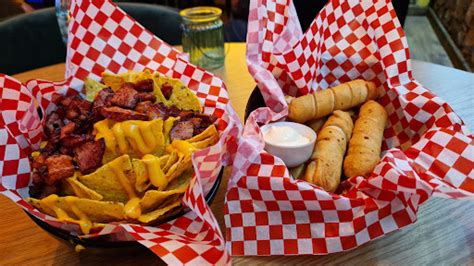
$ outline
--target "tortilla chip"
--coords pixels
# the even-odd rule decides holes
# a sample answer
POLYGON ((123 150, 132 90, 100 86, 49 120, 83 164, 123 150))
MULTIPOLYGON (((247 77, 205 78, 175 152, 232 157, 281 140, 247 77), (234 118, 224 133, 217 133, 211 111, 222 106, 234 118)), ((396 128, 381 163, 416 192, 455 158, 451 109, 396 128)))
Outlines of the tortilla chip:
POLYGON ((135 81, 133 82, 137 82, 148 79, 153 79, 153 74, 147 69, 143 70, 145 71, 139 72, 137 73, 135 77, 135 81))
POLYGON ((102 200, 103 196, 91 189, 86 186, 77 180, 77 177, 80 176, 80 172, 76 171, 73 177, 67 178, 65 182, 69 184, 73 191, 74 195, 80 198, 85 198, 95 200, 102 200))
MULTIPOLYGON (((106 223, 116 221, 124 220, 125 218, 123 209, 124 205, 118 202, 104 201, 100 201, 88 199, 76 198, 75 200, 75 204, 79 210, 83 212, 92 222, 101 222, 106 223)), ((60 197, 60 202, 59 207, 64 208, 67 203, 64 197, 60 197)))
POLYGON ((148 224, 156 223, 160 217, 164 215, 166 213, 181 205, 181 200, 179 199, 174 202, 162 208, 154 210, 154 211, 147 213, 141 215, 137 220, 143 223, 148 224))
POLYGON ((173 209, 170 210, 164 214, 160 216, 148 223, 146 224, 149 225, 153 225, 162 223, 168 221, 177 217, 183 212, 183 210, 182 206, 178 206, 173 209))
POLYGON ((173 165, 178 161, 179 157, 177 152, 174 152, 170 153, 167 161, 166 162, 165 166, 162 167, 163 172, 166 173, 168 172, 169 168, 173 165))
POLYGON ((79 176, 78 180, 86 186, 103 196, 103 200, 108 201, 116 201, 125 203, 130 198, 135 196, 131 183, 132 167, 129 155, 123 155, 102 166, 92 173, 87 175, 79 176), (113 168, 120 169, 120 172, 115 172, 113 168))
POLYGON ((191 142, 198 142, 213 136, 219 136, 219 133, 218 133, 216 128, 215 125, 211 125, 199 134, 191 138, 186 140, 186 141, 191 142))
POLYGON ((188 184, 183 184, 182 186, 172 190, 161 191, 155 190, 148 190, 144 195, 140 202, 141 208, 143 213, 146 213, 151 211, 155 209, 160 206, 163 202, 171 196, 177 194, 182 194, 184 193, 186 189, 188 184))
POLYGON ((132 163, 133 169, 135 173, 135 180, 134 185, 135 183, 135 189, 140 193, 145 191, 149 188, 151 184, 148 177, 147 170, 145 165, 141 160, 137 159, 132 159, 132 163))
POLYGON ((166 186, 166 190, 180 189, 183 186, 187 187, 188 186, 192 176, 194 173, 194 171, 192 167, 186 169, 179 177, 174 179, 169 182, 167 188, 166 186))
POLYGON ((94 124, 94 129, 93 133, 96 134, 95 140, 96 139, 104 138, 106 148, 103 159, 104 164, 108 162, 112 159, 123 154, 127 154, 134 158, 140 158, 146 154, 151 154, 159 156, 163 154, 165 147, 165 138, 163 132, 164 121, 161 119, 156 119, 149 121, 128 120, 121 122, 112 122, 109 120, 105 119, 94 124))
POLYGON ((56 215, 54 211, 48 206, 44 204, 41 201, 41 200, 34 198, 28 198, 25 200, 35 208, 41 212, 51 216, 56 217, 56 215))
POLYGON ((159 102, 163 102, 166 106, 174 105, 180 109, 187 110, 201 111, 201 105, 199 100, 195 94, 188 88, 178 79, 171 78, 155 73, 153 77, 156 86, 155 87, 154 92, 159 102), (165 99, 161 91, 161 86, 166 83, 167 83, 173 87, 172 93, 168 101, 165 99))
POLYGON ((186 155, 184 155, 180 154, 179 157, 178 161, 173 165, 170 168, 166 174, 169 183, 171 181, 182 174, 188 169, 192 167, 192 163, 191 156, 190 154, 186 155))
MULTIPOLYGON (((80 219, 73 209, 74 206, 87 217, 91 222, 101 222, 105 223, 123 220, 125 219, 122 203, 106 201, 102 201, 79 198, 72 196, 68 196, 66 197, 58 197, 54 200, 53 207, 59 208, 60 210, 64 211, 71 220, 75 220, 80 219)), ((40 211, 55 217, 60 218, 47 202, 47 198, 40 200, 32 198, 28 198, 27 201, 40 211)))
POLYGON ((180 120, 180 117, 169 117, 164 123, 164 128, 163 132, 165 140, 165 146, 170 144, 171 143, 170 134, 171 130, 173 127, 175 123, 175 122, 180 120))
POLYGON ((197 142, 193 142, 192 145, 198 149, 203 149, 213 145, 219 140, 219 136, 217 135, 215 135, 208 138, 197 142))
MULTIPOLYGON (((140 159, 133 159, 132 162, 133 169, 135 173, 135 182, 134 182, 136 190, 141 193, 149 189, 151 185, 158 185, 151 182, 154 180, 150 180, 150 175, 149 171, 145 162, 147 156, 152 156, 159 160, 159 168, 154 170, 161 172, 162 177, 165 177, 163 170, 162 170, 168 160, 170 156, 166 155, 161 157, 157 157, 152 155, 147 155, 140 159)), ((158 190, 163 190, 167 186, 167 182, 159 186, 161 186, 158 190)), ((158 173, 154 173, 155 175, 158 173)))
POLYGON ((120 76, 109 73, 103 72, 101 76, 102 76, 102 83, 106 85, 107 86, 111 87, 112 90, 115 91, 119 90, 125 82, 124 78, 120 76))
POLYGON ((86 95, 86 99, 90 101, 91 102, 94 100, 99 91, 100 91, 103 89, 108 87, 108 86, 92 79, 88 78, 85 79, 84 83, 86 95))

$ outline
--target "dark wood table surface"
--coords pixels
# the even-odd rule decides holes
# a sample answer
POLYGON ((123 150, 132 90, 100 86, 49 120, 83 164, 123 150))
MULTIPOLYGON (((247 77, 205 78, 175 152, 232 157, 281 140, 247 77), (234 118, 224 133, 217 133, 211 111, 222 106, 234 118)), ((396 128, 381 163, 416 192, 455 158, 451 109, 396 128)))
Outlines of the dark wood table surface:
MULTIPOLYGON (((392 265, 433 264, 474 264, 474 217, 474 201, 460 201, 432 198, 420 208, 417 223, 348 252, 322 256, 283 256, 261 257, 233 257, 233 264, 307 264, 332 263, 392 265)), ((89 248, 77 254, 72 245, 56 239, 36 226, 21 209, 4 197, 0 195, 0 265, 151 265, 162 263, 156 256, 144 248, 122 249, 97 249, 89 248)), ((473 131, 474 121, 474 74, 419 61, 413 61, 414 76, 423 84, 447 101, 473 131)), ((245 63, 245 44, 231 44, 225 67, 214 72, 226 82, 231 97, 231 101, 239 116, 242 119, 248 97, 255 85, 247 70, 245 63)), ((52 80, 61 80, 64 74, 64 65, 60 64, 15 75, 19 80, 25 81, 34 78, 42 78, 52 80)), ((223 205, 230 169, 226 169, 223 182, 211 207, 223 231, 224 230, 223 205)))

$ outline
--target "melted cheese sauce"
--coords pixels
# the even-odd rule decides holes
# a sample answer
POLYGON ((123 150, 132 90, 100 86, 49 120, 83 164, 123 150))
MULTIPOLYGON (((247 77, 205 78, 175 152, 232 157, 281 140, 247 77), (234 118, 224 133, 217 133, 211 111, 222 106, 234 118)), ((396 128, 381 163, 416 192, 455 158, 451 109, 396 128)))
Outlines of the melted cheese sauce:
POLYGON ((124 212, 126 216, 130 218, 137 219, 141 216, 141 209, 140 202, 140 198, 136 197, 138 198, 133 198, 128 201, 125 205, 124 208, 124 212))
POLYGON ((129 199, 136 198, 137 196, 133 187, 128 177, 125 175, 123 167, 121 160, 114 160, 108 164, 112 170, 113 174, 115 175, 127 194, 129 199))
POLYGON ((153 186, 157 187, 158 190, 162 190, 165 189, 168 184, 168 181, 161 167, 161 162, 160 158, 149 154, 146 154, 142 159, 146 167, 147 171, 148 177, 153 186))
POLYGON ((159 152, 159 148, 164 146, 165 142, 163 133, 164 127, 162 119, 157 119, 150 121, 144 121, 132 120, 114 123, 113 121, 105 119, 94 124, 94 134, 96 135, 95 139, 105 138, 106 150, 112 153, 128 154, 132 151, 141 156, 147 154, 159 152))
POLYGON ((76 203, 77 197, 67 196, 65 198, 65 202, 74 214, 74 215, 80 219, 75 219, 69 216, 66 211, 57 206, 58 202, 58 195, 53 194, 41 200, 43 204, 54 211, 58 220, 60 221, 73 222, 79 224, 81 229, 84 234, 88 234, 92 227, 92 223, 88 217, 77 207, 76 203))

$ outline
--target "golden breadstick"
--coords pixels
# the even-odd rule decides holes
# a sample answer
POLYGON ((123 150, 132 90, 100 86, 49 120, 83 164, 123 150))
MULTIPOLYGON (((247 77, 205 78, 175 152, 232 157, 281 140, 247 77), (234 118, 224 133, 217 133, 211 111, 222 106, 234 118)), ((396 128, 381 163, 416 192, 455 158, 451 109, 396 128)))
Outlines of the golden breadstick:
POLYGON ((326 121, 328 119, 325 117, 323 118, 322 118, 311 120, 306 123, 306 125, 313 129, 316 133, 319 133, 320 130, 326 121))
POLYGON ((289 105, 289 119, 296 122, 303 123, 309 120, 323 117, 329 115, 335 110, 347 110, 357 106, 369 100, 377 99, 378 95, 377 88, 373 82, 361 80, 360 79, 345 83, 329 89, 320 91, 292 99, 289 105))
POLYGON ((303 175, 305 168, 305 163, 301 164, 292 168, 289 168, 289 170, 294 179, 300 179, 303 175))
POLYGON ((372 172, 376 164, 380 161, 380 157, 383 134, 386 122, 387 122, 387 114, 384 108, 378 103, 372 100, 364 103, 360 109, 359 116, 355 123, 353 134, 351 139, 350 139, 348 152, 344 162, 344 173, 346 177, 360 176, 358 175, 366 176, 372 172))
POLYGON ((333 114, 324 125, 317 137, 315 148, 311 158, 312 160, 308 165, 305 173, 304 178, 307 181, 315 184, 330 192, 334 192, 340 184, 343 160, 347 145, 347 143, 352 133, 353 125, 352 119, 348 113, 337 110, 333 114))

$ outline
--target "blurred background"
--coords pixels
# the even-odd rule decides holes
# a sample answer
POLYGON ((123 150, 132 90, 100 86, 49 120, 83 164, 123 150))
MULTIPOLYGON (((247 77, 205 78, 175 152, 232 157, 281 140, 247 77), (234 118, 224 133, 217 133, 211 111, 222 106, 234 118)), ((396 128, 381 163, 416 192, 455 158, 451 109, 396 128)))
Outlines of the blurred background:
MULTIPOLYGON (((425 61, 470 71, 474 68, 474 0, 394 0, 393 2, 398 16, 403 25, 410 46, 412 58, 425 61)), ((138 2, 166 6, 176 10, 196 6, 217 6, 223 10, 222 20, 225 24, 225 35, 226 41, 245 42, 249 0, 143 0, 138 2)), ((54 0, 0 0, 0 30, 3 22, 21 14, 54 7, 54 0)), ((295 6, 304 31, 307 28, 318 12, 327 1, 305 0, 294 0, 295 6)))

